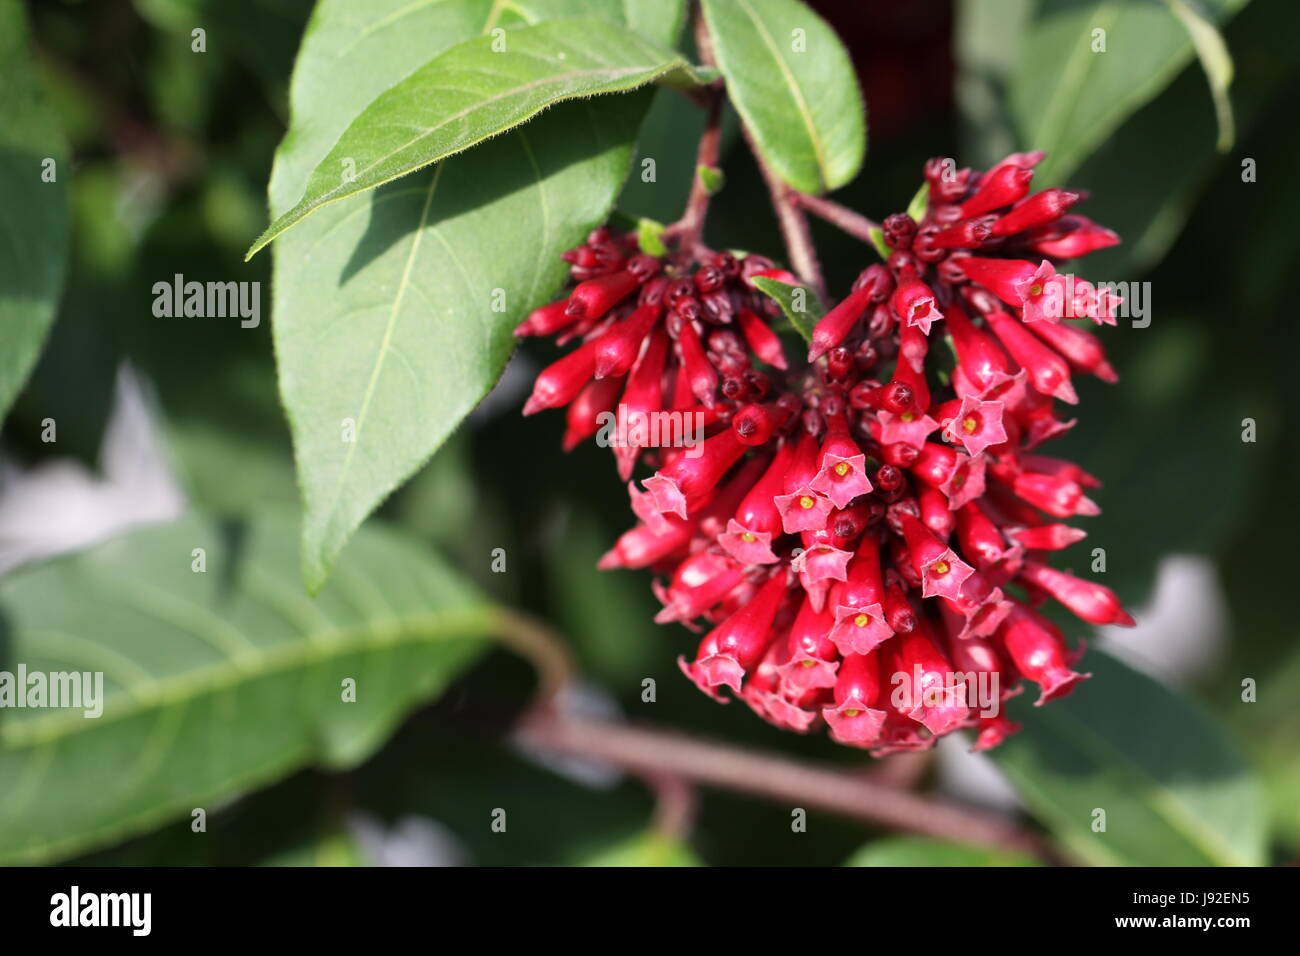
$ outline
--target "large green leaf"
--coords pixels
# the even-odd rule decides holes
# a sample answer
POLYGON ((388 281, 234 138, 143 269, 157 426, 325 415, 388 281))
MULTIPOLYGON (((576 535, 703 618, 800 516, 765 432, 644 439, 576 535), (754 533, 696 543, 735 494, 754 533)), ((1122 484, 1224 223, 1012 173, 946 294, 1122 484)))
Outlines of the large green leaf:
POLYGON ((66 147, 56 120, 44 104, 27 45, 27 31, 22 5, 15 0, 0 0, 0 138, 0 417, 1 421, 33 368, 52 321, 63 282, 67 255, 67 206, 64 183, 71 170, 65 159, 66 147))
POLYGON ((981 847, 962 845, 920 836, 893 836, 876 840, 857 851, 844 865, 854 867, 966 867, 1037 866, 1037 862, 1030 857, 992 847, 981 847))
POLYGON ((1034 709, 1024 697, 1014 700, 1011 711, 1025 728, 992 753, 1036 816, 1049 826, 1064 848, 1080 859, 1099 865, 1259 865, 1265 858, 1265 812, 1261 789, 1237 749, 1217 723, 1186 699, 1105 654, 1093 651, 1082 662, 1095 676, 1068 698, 1034 709), (1093 831, 1097 809, 1105 812, 1105 832, 1093 831))
POLYGON ((675 73, 689 81, 694 75, 688 62, 679 54, 651 44, 629 29, 595 17, 545 21, 498 37, 476 37, 450 49, 380 95, 353 122, 311 175, 302 198, 269 227, 250 249, 250 256, 297 222, 324 205, 376 187, 444 159, 524 123, 554 104, 598 94, 627 91, 675 73))
MULTIPOLYGON (((1206 107, 1206 82, 1199 69, 1189 65, 1161 95, 1134 114, 1070 176, 1070 186, 1089 190, 1092 198, 1078 210, 1120 233, 1123 243, 1082 260, 1079 268, 1093 277, 1129 278, 1157 263, 1177 239, 1195 203, 1216 169, 1241 188, 1240 156, 1225 161, 1215 148, 1215 116, 1206 107)), ((1292 35, 1300 21, 1294 7, 1284 12, 1275 6, 1252 4, 1229 23, 1225 39, 1237 55, 1237 74, 1232 90, 1236 126, 1243 137, 1257 127, 1264 109, 1277 101, 1278 90, 1296 74, 1292 35)))
POLYGON ((860 168, 866 148, 865 109, 851 61, 832 28, 800 0, 703 0, 702 6, 720 68, 726 79, 729 97, 766 160, 781 179, 800 192, 821 193, 838 188, 851 180, 860 168))
MULTIPOLYGON (((1039 167, 1036 181, 1046 186, 1060 182, 1109 137, 1128 116, 1163 90, 1196 53, 1187 29, 1166 4, 1125 0, 1041 0, 1019 46, 1021 56, 1009 79, 1009 108, 1023 148, 1048 150, 1048 156, 1039 167), (1104 39, 1104 51, 1094 52, 1104 39)), ((1200 4, 1210 21, 1222 24, 1248 0, 1205 0, 1200 4)))
POLYGON ((298 586, 292 521, 272 516, 249 523, 223 523, 195 518, 133 533, 84 554, 11 576, 0 586, 5 670, 34 672, 103 672, 102 715, 88 718, 81 709, 4 709, 0 730, 0 860, 19 863, 55 859, 157 826, 313 763, 347 768, 367 756, 414 705, 433 698, 478 651, 493 626, 493 611, 476 593, 424 550, 391 533, 372 529, 360 534, 330 587, 311 600, 298 586), (355 680, 355 702, 343 700, 343 681, 355 680), (193 571, 197 548, 204 549, 205 572, 193 571))
MULTIPOLYGON (((384 497, 422 465, 493 385, 514 346, 510 330, 559 286, 566 272, 559 255, 606 216, 626 172, 647 92, 564 103, 525 126, 394 184, 329 204, 274 244, 274 329, 281 393, 290 420, 304 505, 303 566, 308 586, 318 587, 350 533, 384 497), (344 420, 355 423, 354 442, 343 442, 344 420)), ((677 5, 660 5, 662 20, 647 17, 645 1, 523 0, 506 5, 480 0, 449 0, 425 5, 393 0, 357 4, 347 0, 324 0, 314 13, 296 67, 291 93, 293 122, 277 154, 271 185, 272 215, 282 214, 302 195, 312 171, 364 106, 447 47, 500 26, 509 29, 556 14, 605 12, 612 21, 659 24, 657 43, 671 43, 677 5)))

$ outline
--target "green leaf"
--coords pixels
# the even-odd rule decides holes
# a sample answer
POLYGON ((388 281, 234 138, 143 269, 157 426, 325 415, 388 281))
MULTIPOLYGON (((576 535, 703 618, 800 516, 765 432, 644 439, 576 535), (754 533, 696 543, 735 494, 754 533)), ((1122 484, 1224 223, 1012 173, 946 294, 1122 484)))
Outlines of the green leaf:
POLYGON ((193 517, 114 540, 90 552, 13 575, 0 586, 10 673, 102 672, 102 715, 88 718, 82 709, 4 708, 0 729, 0 861, 30 863, 53 860, 156 827, 317 762, 335 768, 353 767, 374 750, 412 707, 434 698, 483 646, 482 636, 494 630, 494 610, 427 551, 392 533, 370 528, 359 536, 331 586, 312 600, 297 586, 293 521, 271 515, 251 522, 219 522, 193 517), (343 701, 343 681, 355 679, 355 702, 343 701), (193 571, 201 547, 206 571, 193 571))
POLYGON ((996 4, 983 0, 957 0, 954 33, 954 55, 958 65, 955 92, 960 109, 962 164, 986 169, 1020 147, 1007 110, 1006 93, 1037 0, 1000 0, 996 4))
POLYGON ((0 269, 0 421, 4 417, 31 372, 54 317, 64 278, 68 249, 67 203, 64 182, 71 173, 62 132, 51 112, 45 106, 27 46, 26 17, 18 0, 0 0, 0 118, 0 269), (53 173, 55 181, 45 181, 53 173))
POLYGON ((625 867, 637 868, 660 867, 698 867, 703 865, 688 846, 660 833, 652 832, 638 835, 597 852, 582 860, 581 865, 592 867, 625 867))
POLYGON ((1261 865, 1265 852, 1265 816, 1261 788, 1236 747, 1216 722, 1185 698, 1107 655, 1093 651, 1082 662, 1094 676, 1069 697, 1039 709, 1018 698, 1009 709, 1025 728, 992 753, 1034 813, 1073 856, 1097 865, 1261 865), (1093 832, 1097 809, 1105 812, 1105 832, 1093 832))
POLYGON ((872 246, 882 260, 888 260, 892 251, 884 239, 883 230, 880 226, 876 226, 869 229, 868 233, 872 246))
POLYGON ((704 188, 709 195, 717 194, 725 185, 725 174, 722 169, 702 164, 697 167, 696 174, 699 178, 704 188))
POLYGON ((290 227, 324 205, 376 187, 447 158, 524 123, 554 104, 603 93, 624 92, 677 73, 685 84, 694 82, 690 64, 679 54, 652 45, 627 28, 595 17, 553 20, 493 36, 472 38, 446 51, 378 97, 351 124, 312 174, 301 199, 270 226, 249 250, 248 258, 290 227))
POLYGON ((806 341, 810 341, 813 329, 825 311, 813 290, 803 285, 791 285, 769 277, 755 277, 750 280, 756 288, 776 301, 789 321, 806 341))
POLYGON ((761 155, 783 181, 801 192, 822 194, 850 182, 860 168, 866 150, 865 109, 850 58, 830 26, 799 0, 703 0, 702 7, 731 102, 754 138, 761 155))
MULTIPOLYGON (((1125 2, 1121 0, 1087 0, 1083 2, 1041 2, 1020 44, 1020 58, 1009 80, 1009 108, 1023 148, 1047 150, 1048 156, 1037 169, 1036 183, 1044 185, 1058 184, 1114 132, 1128 116, 1163 90, 1195 54, 1192 38, 1164 4, 1125 2), (1104 42, 1104 51, 1093 52, 1104 42)), ((1223 23, 1248 0, 1205 0, 1202 4, 1213 23, 1223 23)))
MULTIPOLYGON (((606 217, 627 171, 637 127, 647 103, 648 91, 561 104, 526 126, 406 179, 326 206, 275 243, 273 294, 274 331, 282 401, 290 419, 303 502, 303 568, 308 587, 318 587, 352 531, 388 494, 422 465, 494 384, 514 347, 512 328, 559 287, 567 272, 560 255, 606 217), (354 442, 343 442, 344 420, 355 422, 354 442)), ((412 4, 404 0, 324 0, 316 9, 298 60, 291 92, 293 122, 277 154, 270 190, 273 216, 284 212, 302 193, 310 174, 360 109, 440 52, 430 38, 445 46, 557 10, 604 9, 615 20, 642 4, 518 0, 508 7, 475 0, 412 4)))
POLYGON ((662 235, 665 229, 664 224, 652 219, 643 217, 638 220, 637 227, 638 246, 641 252, 658 257, 667 255, 667 249, 662 240, 662 235))
MULTIPOLYGON (((1160 261, 1175 241, 1210 178, 1220 169, 1240 186, 1240 157, 1219 167, 1222 158, 1215 148, 1215 118, 1204 106, 1206 84, 1200 70, 1188 66, 1162 94, 1135 113, 1069 177, 1070 186, 1088 190, 1092 197, 1077 210, 1120 233, 1123 243, 1089 256, 1078 267, 1091 278, 1133 277, 1160 261)), ((1278 92, 1294 75, 1294 57, 1290 42, 1298 18, 1293 12, 1279 24, 1276 9, 1257 3, 1247 7, 1227 25, 1226 38, 1231 49, 1242 51, 1241 67, 1233 84, 1234 124, 1241 138, 1259 126, 1264 110, 1277 102, 1278 92)))
POLYGON ((1038 862, 1027 856, 990 847, 976 847, 951 843, 936 839, 916 836, 895 836, 879 839, 859 849, 844 865, 854 867, 975 867, 1038 866, 1038 862))
POLYGON ((909 202, 906 212, 910 218, 919 223, 924 217, 928 209, 929 193, 929 186, 928 182, 923 182, 909 202))
POLYGON ((1213 22, 1184 0, 1164 0, 1187 29, 1210 86, 1219 132, 1216 145, 1221 153, 1231 148, 1235 138, 1233 112, 1228 93, 1233 77, 1233 62, 1223 38, 1213 22))

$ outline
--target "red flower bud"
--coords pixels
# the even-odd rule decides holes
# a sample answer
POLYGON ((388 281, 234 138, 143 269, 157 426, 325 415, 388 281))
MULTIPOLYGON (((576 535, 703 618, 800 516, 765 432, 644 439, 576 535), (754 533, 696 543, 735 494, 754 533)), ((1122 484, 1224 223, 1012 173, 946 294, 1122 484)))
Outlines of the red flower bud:
POLYGON ((1087 581, 1036 562, 1026 561, 1020 573, 1022 579, 1048 593, 1082 620, 1095 624, 1111 624, 1123 626, 1134 626, 1136 622, 1123 608, 1113 591, 1102 585, 1087 581))
POLYGON ((581 283, 570 293, 566 312, 575 318, 595 319, 604 315, 611 308, 639 286, 640 280, 632 271, 622 271, 591 279, 581 283))

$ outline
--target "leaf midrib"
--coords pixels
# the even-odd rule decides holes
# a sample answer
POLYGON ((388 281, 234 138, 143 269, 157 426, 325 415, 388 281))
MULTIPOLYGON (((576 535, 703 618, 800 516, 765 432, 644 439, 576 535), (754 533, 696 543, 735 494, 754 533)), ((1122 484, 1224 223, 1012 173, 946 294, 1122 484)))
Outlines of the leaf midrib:
MULTIPOLYGON (((689 64, 679 55, 662 64, 650 63, 627 67, 604 66, 544 77, 488 97, 446 118, 395 149, 376 159, 361 170, 349 181, 342 183, 313 199, 304 196, 258 238, 245 256, 246 261, 297 223, 324 206, 379 187, 435 163, 440 163, 470 149, 495 135, 524 125, 550 107, 562 103, 599 94, 599 92, 578 92, 559 95, 520 116, 512 126, 489 133, 449 150, 435 158, 371 182, 361 183, 366 174, 454 122, 504 99, 516 96, 533 88, 585 76, 604 76, 606 85, 631 76, 644 75, 647 84, 680 70, 690 71, 689 64)), ((325 163, 338 147, 337 143, 320 163, 325 163)), ((595 58, 588 50, 584 55, 595 58)))
POLYGON ((814 153, 814 159, 817 166, 822 187, 827 186, 831 180, 830 170, 824 153, 824 149, 814 123, 810 110, 796 79, 765 26, 757 16, 747 0, 737 0, 761 37, 765 45, 777 63, 795 102, 796 111, 805 125, 814 153))
POLYGON ((169 677, 155 678, 145 694, 138 687, 114 696, 126 699, 109 707, 106 699, 103 716, 93 719, 85 718, 79 710, 47 710, 36 718, 0 722, 0 750, 14 750, 63 739, 154 710, 162 710, 192 701, 203 695, 236 688, 244 683, 295 670, 301 670, 338 656, 387 647, 490 634, 495 628, 497 613, 490 605, 476 605, 448 612, 421 612, 369 623, 364 626, 334 629, 268 648, 260 655, 261 666, 255 671, 237 668, 226 660, 169 677))

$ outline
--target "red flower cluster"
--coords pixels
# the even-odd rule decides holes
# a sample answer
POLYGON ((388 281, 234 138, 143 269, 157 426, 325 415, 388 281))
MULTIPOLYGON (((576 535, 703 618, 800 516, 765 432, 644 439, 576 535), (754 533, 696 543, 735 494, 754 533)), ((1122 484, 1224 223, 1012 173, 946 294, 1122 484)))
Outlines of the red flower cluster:
POLYGON ((601 561, 601 567, 652 568, 663 608, 656 620, 713 625, 683 670, 702 690, 721 701, 724 686, 773 724, 805 733, 824 722, 834 740, 880 753, 931 747, 937 737, 959 728, 975 729, 977 750, 994 746, 1016 729, 999 705, 1025 678, 1040 685, 1039 703, 1064 695, 1082 680, 1061 631, 1035 608, 1050 597, 1094 624, 1132 624, 1111 590, 1048 566, 1046 557, 1085 536, 1064 520, 1099 511, 1086 492, 1099 482, 1076 464, 1037 453, 1037 445, 1074 425, 1057 417, 1056 400, 1074 404, 1073 372, 1116 380, 1095 335, 1063 320, 1082 316, 1113 325, 1118 298, 1056 269, 1054 263, 1117 243, 1115 234, 1069 211, 1082 195, 1056 188, 1029 194, 1037 154, 1015 154, 981 175, 936 159, 925 167, 930 202, 920 223, 901 213, 883 221, 883 239, 893 251, 884 265, 869 266, 813 330, 808 367, 788 375, 779 340, 765 320, 778 314, 749 281, 759 274, 795 281, 760 257, 670 255, 660 259, 637 251, 634 239, 599 230, 567 257, 577 284, 568 297, 532 313, 517 334, 554 334, 583 344, 540 373, 524 414, 568 404, 567 448, 598 431, 612 415, 625 435, 654 413, 689 412, 702 426, 701 442, 667 448, 636 440, 613 444, 625 480, 641 458, 658 470, 629 491, 638 522, 601 561), (946 333, 952 349, 930 347, 946 333))

